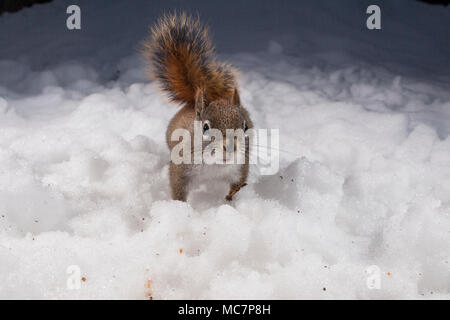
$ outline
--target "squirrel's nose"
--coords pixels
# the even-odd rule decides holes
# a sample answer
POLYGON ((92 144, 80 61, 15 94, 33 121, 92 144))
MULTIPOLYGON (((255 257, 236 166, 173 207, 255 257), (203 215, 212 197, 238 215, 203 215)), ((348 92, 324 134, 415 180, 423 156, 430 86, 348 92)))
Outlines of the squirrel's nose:
POLYGON ((233 146, 232 148, 232 143, 227 143, 223 145, 223 149, 225 153, 226 152, 232 150, 233 146))
POLYGON ((237 137, 233 137, 235 138, 233 140, 229 139, 229 140, 230 141, 226 140, 223 146, 224 153, 225 151, 226 153, 228 149, 230 151, 234 149, 234 152, 238 151, 237 150, 237 137))

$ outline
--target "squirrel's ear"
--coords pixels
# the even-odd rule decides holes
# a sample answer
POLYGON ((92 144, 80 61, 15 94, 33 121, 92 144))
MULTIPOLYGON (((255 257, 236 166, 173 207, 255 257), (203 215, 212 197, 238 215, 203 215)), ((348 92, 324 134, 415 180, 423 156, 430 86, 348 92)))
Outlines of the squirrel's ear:
POLYGON ((204 89, 199 88, 196 93, 195 100, 195 107, 196 117, 199 118, 205 107, 204 90, 204 89))
POLYGON ((239 106, 241 105, 240 98, 239 94, 238 89, 236 86, 234 89, 233 95, 231 101, 231 102, 233 105, 237 105, 239 106))

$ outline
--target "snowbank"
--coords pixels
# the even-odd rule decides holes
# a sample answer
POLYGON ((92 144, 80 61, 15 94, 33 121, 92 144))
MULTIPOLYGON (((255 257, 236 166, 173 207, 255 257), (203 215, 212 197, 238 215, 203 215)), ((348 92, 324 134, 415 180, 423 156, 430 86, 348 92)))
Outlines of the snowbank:
MULTIPOLYGON (((239 80, 242 100, 259 128, 280 128, 280 172, 273 176, 262 176, 253 168, 249 186, 240 191, 231 205, 223 199, 225 193, 212 185, 194 190, 186 204, 170 200, 167 172, 169 158, 164 139, 165 127, 177 108, 169 106, 154 84, 147 81, 143 64, 134 49, 152 18, 161 10, 154 4, 136 6, 119 4, 107 5, 100 1, 81 3, 85 33, 64 30, 66 0, 0 17, 0 30, 9 30, 0 37, 0 298, 109 298, 142 299, 151 294, 154 299, 241 298, 285 299, 302 298, 440 298, 449 299, 450 161, 450 100, 448 64, 443 64, 449 45, 445 32, 429 34, 432 23, 421 15, 414 33, 407 32, 411 22, 398 13, 405 9, 409 15, 425 11, 449 20, 450 12, 420 3, 384 3, 386 32, 376 35, 372 43, 360 34, 367 31, 352 28, 365 19, 364 3, 346 2, 340 12, 333 3, 308 4, 301 7, 288 6, 275 9, 300 15, 324 17, 316 21, 281 19, 270 13, 270 2, 263 2, 257 12, 280 24, 271 32, 262 30, 261 22, 254 18, 252 30, 258 51, 253 53, 247 40, 227 34, 230 21, 213 20, 219 46, 230 48, 225 57, 242 70, 239 80), (68 267, 80 268, 81 287, 70 291, 68 267), (380 289, 370 289, 367 284, 375 264, 380 272, 380 289), (125 28, 120 23, 104 26, 116 13, 130 25, 125 28), (25 29, 33 24, 38 36, 31 37, 25 29), (369 48, 375 44, 388 46, 389 52, 369 48), (433 51, 436 42, 443 44, 440 50, 433 51), (293 39, 298 26, 304 30, 293 39), (423 54, 431 51, 432 61, 423 54), (318 28, 308 28, 308 21, 318 28), (404 50, 410 53, 404 61, 404 50)), ((253 4, 239 5, 234 18, 237 27, 249 22, 246 15, 253 4)), ((203 15, 215 17, 218 13, 207 3, 201 9, 203 15)))

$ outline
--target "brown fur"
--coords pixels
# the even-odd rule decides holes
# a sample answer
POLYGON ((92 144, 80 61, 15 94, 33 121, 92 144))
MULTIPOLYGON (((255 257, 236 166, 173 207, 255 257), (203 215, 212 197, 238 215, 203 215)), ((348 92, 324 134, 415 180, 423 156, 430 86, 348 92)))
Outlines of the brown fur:
POLYGON ((143 54, 153 68, 150 72, 150 76, 158 80, 162 89, 168 93, 171 100, 185 104, 194 105, 196 89, 202 88, 206 90, 205 99, 209 101, 232 96, 235 83, 233 71, 230 66, 216 61, 214 57, 214 48, 211 43, 207 27, 201 24, 198 18, 194 18, 183 13, 174 13, 170 15, 163 15, 151 29, 151 36, 143 44, 143 54))
MULTIPOLYGON (((183 108, 171 119, 166 132, 166 140, 171 151, 178 141, 171 141, 171 136, 174 130, 181 128, 188 130, 193 138, 194 134, 194 121, 208 121, 211 128, 219 129, 225 138, 227 129, 243 129, 245 123, 249 129, 253 127, 248 113, 241 104, 233 69, 227 65, 216 62, 213 56, 214 51, 209 38, 207 28, 200 23, 198 18, 194 19, 183 13, 163 16, 151 30, 151 36, 144 44, 144 53, 152 69, 152 75, 160 84, 163 91, 167 92, 172 101, 183 103, 183 108)), ((172 199, 186 201, 193 171, 199 165, 191 164, 183 164, 177 165, 171 162, 169 170, 170 184, 172 192, 172 199)), ((240 188, 246 185, 249 169, 249 145, 247 137, 245 147, 245 164, 238 165, 238 172, 236 176, 231 176, 226 179, 230 184, 230 190, 225 199, 230 200, 240 188)), ((192 144, 191 153, 195 152, 192 144)), ((226 146, 224 141, 224 151, 226 146)), ((200 166, 209 166, 205 164, 200 166)))

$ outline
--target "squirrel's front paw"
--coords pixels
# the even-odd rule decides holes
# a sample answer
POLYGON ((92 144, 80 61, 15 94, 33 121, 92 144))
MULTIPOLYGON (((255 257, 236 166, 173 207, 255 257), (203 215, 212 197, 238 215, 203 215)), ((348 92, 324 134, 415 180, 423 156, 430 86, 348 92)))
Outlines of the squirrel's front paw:
POLYGON ((227 201, 231 201, 234 195, 243 187, 247 185, 247 183, 240 183, 242 184, 238 184, 231 186, 230 192, 228 194, 225 198, 227 201))

